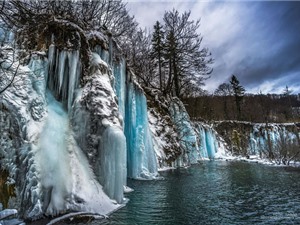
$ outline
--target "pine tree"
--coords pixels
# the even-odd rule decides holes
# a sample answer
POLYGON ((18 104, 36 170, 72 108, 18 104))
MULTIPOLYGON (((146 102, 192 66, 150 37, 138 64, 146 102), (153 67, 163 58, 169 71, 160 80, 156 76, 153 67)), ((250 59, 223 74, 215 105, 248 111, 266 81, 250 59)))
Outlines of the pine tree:
POLYGON ((159 85, 161 91, 165 88, 163 75, 162 74, 163 53, 164 45, 164 34, 163 27, 158 20, 154 26, 154 31, 152 37, 152 50, 151 54, 152 58, 157 59, 158 67, 159 85))
POLYGON ((237 120, 241 120, 241 105, 245 92, 245 90, 243 86, 241 86, 239 81, 235 75, 232 75, 230 82, 232 87, 235 99, 236 106, 237 110, 237 120))

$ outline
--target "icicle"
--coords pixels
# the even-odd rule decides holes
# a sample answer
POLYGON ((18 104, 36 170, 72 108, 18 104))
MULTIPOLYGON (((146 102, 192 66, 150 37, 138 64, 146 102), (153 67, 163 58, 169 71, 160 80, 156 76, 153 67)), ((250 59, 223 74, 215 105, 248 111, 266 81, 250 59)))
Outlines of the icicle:
POLYGON ((199 126, 200 142, 201 143, 200 146, 200 152, 202 157, 204 158, 208 158, 207 150, 206 139, 206 134, 205 129, 201 126, 199 126))
POLYGON ((70 110, 73 102, 75 89, 77 86, 79 78, 80 73, 78 67, 79 69, 79 51, 75 51, 71 52, 68 52, 69 66, 69 79, 68 94, 68 98, 67 103, 68 101, 67 108, 70 110))
POLYGON ((112 66, 113 60, 114 46, 112 38, 112 36, 109 36, 109 60, 108 64, 111 66, 112 66))
POLYGON ((125 110, 126 92, 126 66, 125 61, 123 58, 118 64, 114 66, 115 85, 116 94, 118 98, 118 101, 119 111, 123 118, 121 119, 125 120, 125 110))
MULTIPOLYGON (((51 74, 52 75, 54 71, 52 70, 54 70, 55 58, 56 49, 55 45, 51 44, 49 47, 48 54, 48 60, 49 70, 49 74, 51 74)), ((48 76, 45 80, 46 86, 48 81, 48 76)))
POLYGON ((213 159, 215 156, 216 151, 215 144, 215 138, 211 131, 211 129, 207 129, 205 130, 206 136, 206 142, 207 154, 209 159, 213 159))
POLYGON ((107 63, 109 63, 109 52, 107 50, 103 50, 101 54, 101 59, 107 63))
POLYGON ((103 186, 104 190, 110 198, 115 199, 119 203, 123 203, 123 188, 125 184, 123 178, 126 177, 126 148, 123 147, 126 146, 126 140, 124 135, 122 131, 119 127, 113 127, 109 126, 105 131, 101 138, 101 144, 99 147, 99 152, 101 152, 99 159, 98 157, 100 167, 99 170, 100 178, 100 182, 103 186))
POLYGON ((64 50, 60 52, 59 56, 59 60, 58 75, 58 89, 57 87, 58 93, 60 93, 62 89, 63 81, 65 72, 65 68, 66 54, 66 50, 65 52, 64 50))

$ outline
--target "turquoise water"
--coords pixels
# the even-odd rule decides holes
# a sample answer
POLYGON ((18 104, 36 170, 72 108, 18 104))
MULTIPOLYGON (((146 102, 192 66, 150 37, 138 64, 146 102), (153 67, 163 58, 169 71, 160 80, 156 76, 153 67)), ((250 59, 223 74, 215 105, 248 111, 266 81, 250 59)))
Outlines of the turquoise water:
POLYGON ((179 169, 162 172, 160 173, 164 180, 150 181, 141 181, 129 180, 128 185, 136 190, 126 195, 130 200, 128 204, 123 208, 116 212, 107 219, 103 221, 93 221, 92 224, 111 225, 132 225, 139 224, 172 225, 205 224, 300 224, 300 169, 295 169, 281 168, 256 164, 237 162, 208 161, 191 167, 186 169, 179 169))

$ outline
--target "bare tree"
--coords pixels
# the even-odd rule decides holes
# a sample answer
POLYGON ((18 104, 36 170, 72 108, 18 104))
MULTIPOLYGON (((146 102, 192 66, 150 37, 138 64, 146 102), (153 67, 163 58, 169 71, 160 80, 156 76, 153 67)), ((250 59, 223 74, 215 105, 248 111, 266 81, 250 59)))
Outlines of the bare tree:
POLYGON ((164 94, 171 94, 178 97, 187 97, 202 91, 201 87, 203 84, 204 77, 210 74, 213 70, 208 66, 214 61, 210 58, 210 54, 207 49, 201 47, 202 39, 201 35, 197 33, 197 31, 200 25, 200 20, 194 21, 190 19, 190 12, 185 12, 182 14, 175 10, 165 12, 162 26, 158 23, 156 23, 153 35, 152 49, 159 65, 159 71, 155 74, 158 74, 160 79, 157 86, 163 89, 164 94))
POLYGON ((126 39, 134 32, 137 27, 134 17, 130 16, 125 4, 120 0, 87 1, 69 1, 47 0, 42 1, 24 0, 6 0, 8 1, 3 1, 0 7, 0 16, 7 25, 17 33, 17 37, 23 41, 26 40, 27 47, 32 48, 37 46, 41 34, 49 35, 46 28, 50 26, 52 21, 64 20, 77 25, 81 29, 85 31, 104 29, 109 30, 114 37, 118 39, 126 39), (27 41, 26 37, 30 37, 27 41))
POLYGON ((16 51, 14 47, 14 42, 9 42, 11 41, 9 37, 10 35, 10 30, 8 30, 4 23, 0 20, 0 27, 1 25, 0 32, 0 95, 6 91, 13 83, 14 82, 17 75, 20 64, 17 57, 16 51))
POLYGON ((218 86, 218 87, 215 91, 215 95, 218 95, 223 97, 224 116, 227 121, 229 119, 228 108, 228 96, 232 96, 233 94, 233 90, 230 84, 228 83, 223 83, 218 86))

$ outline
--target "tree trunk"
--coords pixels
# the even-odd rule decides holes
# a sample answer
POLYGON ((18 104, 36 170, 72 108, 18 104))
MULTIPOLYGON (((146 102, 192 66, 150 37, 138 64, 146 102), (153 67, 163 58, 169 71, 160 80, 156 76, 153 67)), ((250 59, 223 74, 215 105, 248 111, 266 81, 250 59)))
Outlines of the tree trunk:
POLYGON ((173 57, 173 66, 174 76, 175 92, 176 97, 180 97, 179 82, 179 80, 177 68, 175 57, 173 57))

